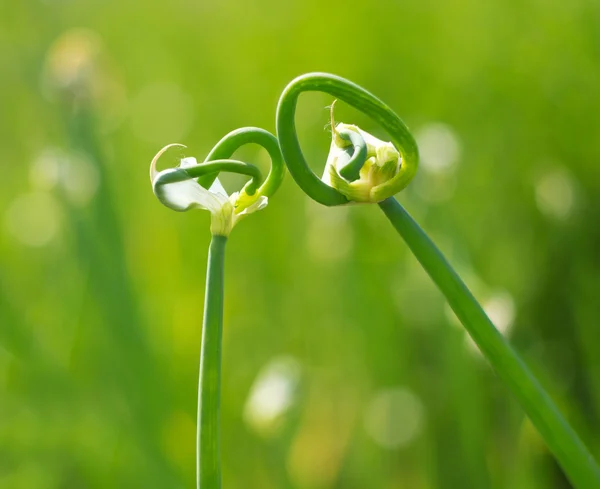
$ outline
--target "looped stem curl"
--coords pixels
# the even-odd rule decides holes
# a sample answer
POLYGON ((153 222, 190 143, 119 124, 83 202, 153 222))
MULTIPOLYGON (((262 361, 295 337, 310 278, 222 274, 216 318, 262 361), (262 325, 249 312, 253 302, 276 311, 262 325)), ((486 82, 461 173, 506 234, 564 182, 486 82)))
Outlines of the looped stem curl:
MULTIPOLYGON (((271 168, 265 180, 258 189, 256 199, 260 196, 270 197, 274 194, 281 184, 285 175, 285 165, 284 161, 277 138, 269 132, 261 128, 253 127, 243 127, 235 130, 229 133, 220 140, 208 154, 203 165, 205 165, 216 160, 221 160, 228 159, 241 147, 247 144, 256 144, 264 148, 271 158, 271 168)), ((208 188, 217 177, 218 172, 214 172, 205 175, 197 180, 203 187, 208 188)), ((246 189, 247 195, 254 195, 254 192, 250 192, 246 189)))
POLYGON ((262 173, 259 168, 254 165, 237 160, 227 159, 217 159, 212 161, 182 168, 183 167, 175 168, 170 171, 161 173, 154 181, 154 186, 162 185, 180 182, 187 180, 203 178, 207 175, 212 175, 221 172, 235 173, 243 175, 250 176, 251 180, 245 185, 244 190, 248 195, 254 195, 258 187, 263 181, 262 173))
MULTIPOLYGON (((327 93, 347 103, 367 115, 387 131, 402 158, 401 168, 394 177, 377 188, 377 193, 383 195, 382 200, 405 188, 415 175, 418 164, 418 150, 414 138, 402 120, 382 101, 361 87, 343 78, 328 73, 310 73, 298 77, 288 84, 281 95, 277 109, 277 134, 284 159, 292 176, 305 193, 318 202, 327 206, 343 205, 349 202, 348 198, 334 188, 323 182, 309 167, 304 157, 298 140, 295 122, 295 115, 298 99, 302 92, 317 91, 327 93)), ((356 170, 360 157, 355 150, 353 158, 354 163, 348 168, 344 177, 350 180, 356 176, 356 170)), ((355 148, 357 143, 351 141, 355 148)))

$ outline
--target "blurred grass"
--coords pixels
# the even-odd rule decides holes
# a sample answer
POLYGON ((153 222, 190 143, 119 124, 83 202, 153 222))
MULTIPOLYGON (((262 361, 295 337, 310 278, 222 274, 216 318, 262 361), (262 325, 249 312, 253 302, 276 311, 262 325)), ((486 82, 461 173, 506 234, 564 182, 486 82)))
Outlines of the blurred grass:
MULTIPOLYGON (((0 185, 0 488, 192 487, 194 478, 194 424, 198 357, 209 217, 202 213, 176 214, 160 206, 151 192, 147 174, 148 161, 164 143, 183 142, 199 158, 225 133, 239 126, 257 125, 273 131, 275 103, 286 82, 304 71, 325 70, 356 80, 391 105, 418 135, 424 160, 415 181, 399 199, 431 234, 536 371, 596 455, 600 456, 600 304, 597 300, 600 271, 600 140, 596 137, 600 100, 600 9, 596 2, 377 1, 373 3, 273 2, 90 2, 25 0, 0 4, 0 156, 3 173, 0 185)), ((567 488, 568 484, 513 400, 456 326, 441 297, 375 208, 326 209, 308 201, 289 178, 266 210, 236 228, 227 251, 223 385, 224 487, 330 488, 393 487, 428 488, 567 488), (280 357, 293 358, 301 374, 294 388, 284 372, 279 380, 294 394, 278 422, 267 416, 282 393, 271 387, 252 410, 249 396, 259 372, 280 357)), ((328 153, 327 96, 303 97, 298 123, 306 154, 318 165, 328 153)), ((378 128, 341 105, 338 117, 377 134, 378 128)), ((267 156, 250 148, 244 155, 266 166, 267 156)))

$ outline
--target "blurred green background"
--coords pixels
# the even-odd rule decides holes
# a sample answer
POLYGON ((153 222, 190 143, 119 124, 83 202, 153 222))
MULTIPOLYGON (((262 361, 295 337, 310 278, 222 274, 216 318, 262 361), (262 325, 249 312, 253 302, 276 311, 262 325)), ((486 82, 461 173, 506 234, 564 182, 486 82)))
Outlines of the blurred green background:
MULTIPOLYGON (((356 2, 203 0, 144 1, 2 0, 0 7, 0 487, 4 489, 193 488, 196 391, 209 221, 207 212, 175 213, 160 205, 150 190, 148 161, 167 142, 186 143, 186 155, 203 158, 216 141, 237 126, 258 125, 274 132, 275 107, 281 90, 290 79, 307 71, 328 71, 350 78, 385 100, 414 130, 423 156, 418 175, 399 199, 441 247, 498 326, 524 356, 596 456, 600 456, 600 137, 600 4, 591 0, 554 1, 386 0, 356 2)), ((422 270, 375 205, 329 209, 310 201, 288 177, 268 208, 235 228, 227 250, 222 412, 224 488, 441 488, 566 488, 570 486, 518 406, 470 342, 422 270)), ((301 101, 297 120, 305 153, 321 172, 329 145, 327 96, 309 93, 301 101)), ((337 118, 385 138, 368 119, 339 103, 337 118)), ((267 155, 251 146, 239 155, 268 169, 267 155)), ((230 190, 241 182, 227 179, 230 190)))

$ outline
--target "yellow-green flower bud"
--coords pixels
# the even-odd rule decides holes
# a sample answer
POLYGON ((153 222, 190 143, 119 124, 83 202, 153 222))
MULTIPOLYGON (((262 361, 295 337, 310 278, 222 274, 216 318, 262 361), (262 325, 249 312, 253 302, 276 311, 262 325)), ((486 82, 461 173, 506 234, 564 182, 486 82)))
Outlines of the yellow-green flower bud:
POLYGON ((340 123, 333 127, 333 132, 330 150, 322 180, 326 183, 339 191, 351 201, 358 202, 378 202, 392 195, 382 195, 379 191, 382 185, 390 181, 400 170, 402 157, 392 143, 383 141, 353 125, 340 123), (350 131, 360 136, 366 145, 366 159, 360 170, 358 179, 350 181, 342 176, 341 172, 348 163, 353 153, 353 147, 351 142, 341 137, 340 133, 349 135, 350 131))
POLYGON ((372 203, 382 201, 394 194, 396 186, 391 182, 401 169, 402 157, 400 153, 392 143, 383 141, 364 131, 357 126, 343 123, 335 124, 334 115, 335 100, 331 107, 331 118, 332 140, 324 174, 322 178, 323 182, 336 189, 351 201, 358 202, 372 203))

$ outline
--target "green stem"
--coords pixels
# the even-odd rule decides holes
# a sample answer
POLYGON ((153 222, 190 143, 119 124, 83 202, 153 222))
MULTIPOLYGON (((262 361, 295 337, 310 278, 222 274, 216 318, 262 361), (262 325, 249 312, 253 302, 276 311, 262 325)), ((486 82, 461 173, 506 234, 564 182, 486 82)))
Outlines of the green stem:
MULTIPOLYGON (((269 132, 263 129, 255 127, 245 127, 234 130, 222 138, 213 148, 205 159, 205 163, 215 160, 228 159, 242 146, 249 144, 256 144, 264 148, 271 158, 271 168, 264 182, 258 190, 259 194, 270 198, 280 186, 285 175, 285 166, 277 138, 269 132)), ((210 186, 217 176, 217 172, 200 178, 199 183, 206 188, 210 186)))
POLYGON ((220 400, 221 366, 223 307, 224 285, 224 260, 227 237, 223 236, 212 236, 208 257, 208 263, 201 351, 198 396, 197 442, 197 489, 221 489, 220 429, 220 400))
POLYGON ((359 133, 345 129, 336 130, 340 137, 340 138, 350 142, 353 147, 353 152, 350 158, 343 167, 341 167, 339 171, 340 175, 350 182, 357 181, 360 177, 360 172, 367 158, 368 149, 365 140, 359 133))
POLYGON ((600 489, 600 470, 592 456, 572 428, 563 417, 549 396, 517 353, 494 326, 472 294, 436 246, 402 206, 393 198, 389 198, 378 204, 426 271, 445 296, 455 313, 499 376, 509 387, 520 402, 525 411, 556 457, 573 485, 579 489, 600 489))
POLYGON ((495 328, 473 296, 439 251, 421 229, 394 199, 385 197, 394 194, 406 187, 415 174, 418 164, 418 151, 416 143, 406 125, 385 103, 361 87, 345 79, 326 73, 310 73, 299 77, 290 82, 281 95, 277 110, 277 132, 282 153, 290 172, 299 186, 314 200, 328 206, 347 204, 349 200, 336 189, 321 181, 309 167, 300 148, 295 125, 295 111, 300 94, 307 91, 322 91, 342 100, 366 114, 388 132, 396 149, 402 154, 402 165, 397 175, 387 182, 373 189, 373 194, 382 209, 425 269, 446 297, 455 312, 484 355, 520 401, 523 407, 572 482, 579 489, 600 488, 600 470, 591 455, 573 430, 564 419, 548 395, 518 355, 495 328))
POLYGON ((252 177, 251 183, 254 190, 261 184, 263 180, 261 171, 254 165, 237 160, 227 159, 217 159, 200 164, 179 169, 191 178, 197 178, 212 172, 229 172, 252 177))
POLYGON ((190 166, 184 168, 180 167, 171 169, 162 172, 151 182, 156 194, 156 189, 162 185, 189 180, 221 172, 229 172, 252 177, 250 181, 245 185, 244 189, 248 195, 253 195, 263 180, 262 175, 258 167, 241 161, 226 159, 218 159, 206 163, 190 166))

